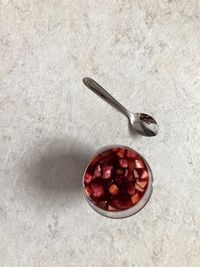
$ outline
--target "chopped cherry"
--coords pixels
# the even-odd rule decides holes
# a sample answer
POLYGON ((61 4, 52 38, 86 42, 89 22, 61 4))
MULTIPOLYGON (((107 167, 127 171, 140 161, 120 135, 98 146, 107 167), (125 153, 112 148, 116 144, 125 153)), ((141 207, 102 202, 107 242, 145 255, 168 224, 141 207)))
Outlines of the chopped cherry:
POLYGON ((133 173, 129 172, 126 178, 127 180, 127 181, 131 182, 135 181, 135 177, 134 177, 133 173))
POLYGON ((108 204, 106 200, 103 200, 98 203, 98 204, 100 208, 105 209, 108 207, 108 204))
POLYGON ((136 192, 135 185, 133 182, 129 182, 131 183, 128 183, 127 188, 129 195, 132 195, 136 192))
POLYGON ((94 177, 101 177, 101 167, 102 166, 98 165, 97 166, 95 169, 94 173, 94 177))
POLYGON ((128 169, 125 169, 124 177, 127 177, 129 173, 128 169))
POLYGON ((116 154, 118 152, 119 148, 112 148, 112 152, 114 152, 116 154))
POLYGON ((139 175, 137 170, 134 170, 134 176, 136 179, 139 178, 139 175))
POLYGON ((144 192, 144 189, 142 188, 136 183, 135 185, 135 189, 136 189, 141 192, 144 192))
POLYGON ((108 166, 103 167, 103 173, 102 177, 103 179, 107 179, 111 177, 112 166, 108 165, 108 166))
POLYGON ((113 156, 112 155, 108 155, 110 156, 107 156, 101 159, 99 163, 104 164, 102 165, 106 164, 106 165, 110 164, 113 160, 113 156))
POLYGON ((105 151, 100 154, 103 158, 110 156, 111 156, 112 152, 109 150, 107 150, 105 151))
POLYGON ((103 196, 104 194, 104 189, 102 185, 97 183, 95 183, 91 185, 91 193, 94 197, 98 198, 103 196))
POLYGON ((116 211, 118 210, 110 205, 108 205, 108 210, 111 211, 116 211))
POLYGON ((91 182, 93 177, 92 176, 92 175, 87 172, 86 171, 85 178, 84 179, 86 183, 90 183, 91 182))
POLYGON ((101 160, 102 156, 100 155, 98 155, 90 162, 90 166, 94 166, 101 160))
POLYGON ((121 175, 125 172, 121 169, 117 169, 116 172, 117 174, 121 175))
POLYGON ((113 195, 117 195, 119 193, 119 189, 118 189, 117 185, 113 184, 109 187, 109 192, 113 195))
POLYGON ((140 194, 136 193, 131 197, 132 204, 136 204, 140 199, 139 195, 140 194))
POLYGON ((136 182, 138 186, 139 185, 142 189, 143 187, 144 189, 147 184, 147 180, 143 180, 145 179, 141 180, 142 181, 139 180, 136 182))
POLYGON ((135 162, 130 160, 129 159, 128 166, 128 167, 131 172, 135 170, 134 169, 136 168, 135 162))
POLYGON ((116 198, 112 199, 110 204, 116 208, 120 210, 123 210, 131 207, 132 205, 132 201, 128 198, 116 198))
POLYGON ((119 176, 118 176, 114 178, 116 184, 119 188, 123 183, 123 177, 119 176))
POLYGON ((140 179, 147 179, 148 178, 148 174, 146 170, 143 170, 142 175, 141 173, 140 179))
POLYGON ((126 153, 126 157, 129 158, 135 159, 136 157, 136 153, 130 150, 127 150, 126 153))
POLYGON ((144 164, 142 160, 138 159, 137 160, 136 158, 135 163, 137 169, 144 168, 144 164))
POLYGON ((119 165, 123 168, 127 168, 128 166, 128 161, 125 159, 120 159, 119 161, 119 165))
POLYGON ((125 153, 125 149, 119 149, 117 153, 116 153, 120 158, 124 158, 125 153))

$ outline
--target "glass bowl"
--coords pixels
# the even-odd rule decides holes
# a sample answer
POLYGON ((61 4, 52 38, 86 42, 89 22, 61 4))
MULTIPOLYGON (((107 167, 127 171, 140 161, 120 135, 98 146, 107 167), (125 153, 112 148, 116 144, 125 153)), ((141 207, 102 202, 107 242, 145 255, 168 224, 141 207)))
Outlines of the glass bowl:
MULTIPOLYGON (((97 213, 110 218, 125 218, 135 214, 145 207, 151 196, 153 188, 153 177, 151 169, 146 160, 136 151, 129 147, 121 145, 111 145, 100 148, 91 158, 83 174, 83 192, 88 203, 97 213), (124 172, 121 176, 122 186, 125 181, 127 187, 128 182, 123 179, 135 179, 129 183, 138 189, 133 188, 135 194, 131 195, 122 195, 128 206, 125 208, 123 203, 122 209, 117 206, 110 205, 110 201, 118 205, 121 203, 120 196, 121 192, 118 185, 116 187, 116 178, 111 175, 117 176, 116 172, 124 172), (119 159, 121 171, 116 170, 116 165, 111 165, 114 158, 118 161, 119 159), (100 196, 103 187, 104 193, 108 191, 108 202, 105 196, 100 196), (106 160, 111 159, 111 164, 107 164, 106 160), (100 184, 99 188, 95 188, 96 184, 100 184), (134 166, 131 172, 128 168, 134 166), (95 194, 95 200, 91 191, 95 194), (130 158, 126 157, 130 155, 130 158), (128 178, 125 178, 126 174, 128 178), (101 181, 103 185, 101 187, 101 181), (126 165, 128 161, 128 166, 126 165), (134 162, 133 164, 129 162, 134 162), (137 199, 135 203, 135 198, 137 199)), ((133 193, 129 190, 128 192, 133 193)), ((119 182, 120 178, 118 178, 119 182)))

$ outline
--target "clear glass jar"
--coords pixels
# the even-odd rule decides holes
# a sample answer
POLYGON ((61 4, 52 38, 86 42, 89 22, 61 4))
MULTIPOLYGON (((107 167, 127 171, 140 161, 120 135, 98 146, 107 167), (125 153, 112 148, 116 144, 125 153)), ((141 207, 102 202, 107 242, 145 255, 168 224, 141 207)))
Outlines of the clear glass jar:
POLYGON ((84 178, 87 170, 91 163, 99 154, 104 153, 108 150, 113 149, 125 149, 133 152, 137 154, 144 162, 145 163, 148 174, 148 182, 147 187, 143 195, 139 201, 134 205, 131 207, 127 209, 121 210, 109 211, 101 208, 94 204, 90 198, 86 195, 85 190, 83 190, 84 192, 85 197, 89 205, 98 213, 109 218, 113 218, 118 219, 125 218, 131 216, 135 214, 145 207, 151 196, 153 189, 153 178, 152 171, 149 165, 142 155, 136 151, 129 147, 121 145, 108 145, 110 146, 105 146, 99 149, 91 158, 84 172, 83 177, 83 189, 85 189, 84 178))

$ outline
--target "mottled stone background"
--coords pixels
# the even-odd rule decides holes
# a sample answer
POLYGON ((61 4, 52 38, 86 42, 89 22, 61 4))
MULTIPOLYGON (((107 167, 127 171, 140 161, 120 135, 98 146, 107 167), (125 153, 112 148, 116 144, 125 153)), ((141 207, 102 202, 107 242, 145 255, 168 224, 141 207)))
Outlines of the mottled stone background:
POLYGON ((97 1, 93 0, 0 0, 0 267, 57 267, 153 267, 180 267, 200 267, 200 70, 200 0, 150 0, 146 1, 140 0, 97 1), (149 161, 154 173, 154 193, 148 205, 136 216, 121 220, 113 220, 102 217, 94 212, 86 203, 81 191, 81 176, 89 155, 101 146, 115 143, 127 145, 139 151, 149 161), (160 134, 154 138, 132 137, 129 132, 126 118, 87 89, 82 83, 83 76, 91 76, 103 85, 130 110, 147 112, 155 116, 160 125, 160 134))

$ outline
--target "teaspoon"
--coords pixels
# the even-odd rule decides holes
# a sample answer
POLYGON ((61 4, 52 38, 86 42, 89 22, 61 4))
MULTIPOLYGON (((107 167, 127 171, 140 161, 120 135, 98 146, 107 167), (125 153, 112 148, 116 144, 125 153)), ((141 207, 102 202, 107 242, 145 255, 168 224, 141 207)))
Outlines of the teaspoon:
POLYGON ((149 137, 157 135, 159 130, 159 127, 156 121, 150 116, 146 114, 142 113, 132 113, 129 111, 123 106, 115 99, 101 86, 95 81, 89 77, 85 77, 84 79, 83 77, 83 83, 91 90, 106 101, 112 105, 128 117, 130 125, 133 131, 134 130, 135 130, 141 135, 149 137))

